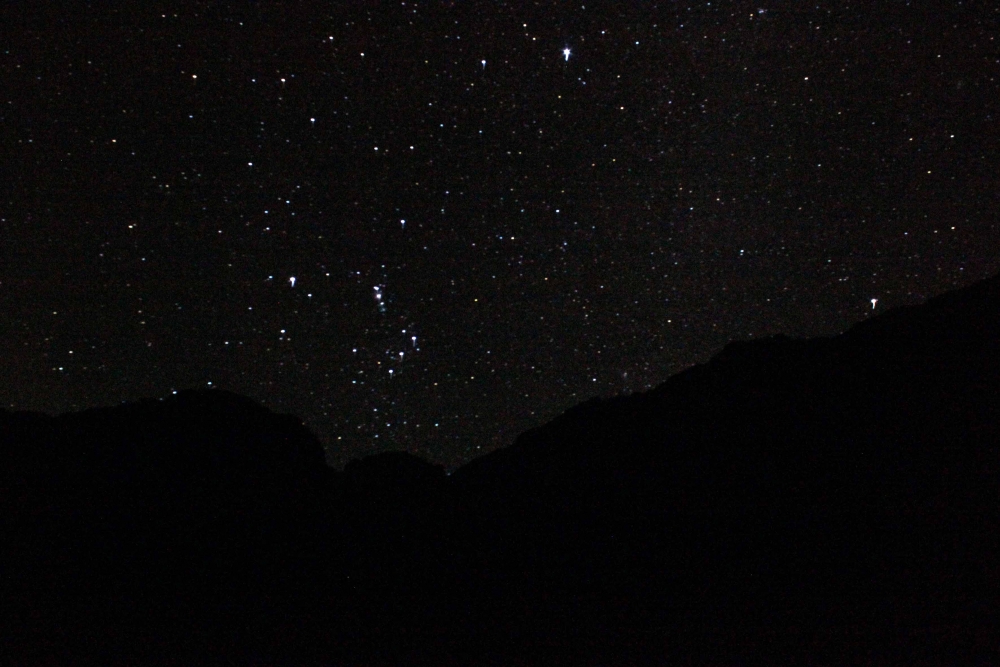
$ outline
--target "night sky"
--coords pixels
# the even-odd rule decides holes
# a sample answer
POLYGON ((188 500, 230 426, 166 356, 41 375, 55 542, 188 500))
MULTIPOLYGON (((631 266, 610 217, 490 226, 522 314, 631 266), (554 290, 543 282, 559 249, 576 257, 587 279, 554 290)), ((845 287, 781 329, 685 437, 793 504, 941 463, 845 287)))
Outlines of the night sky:
POLYGON ((567 2, 142 2, 111 10, 112 3, 5 3, 0 16, 0 406, 57 413, 209 386, 246 394, 275 410, 299 414, 324 442, 332 464, 383 450, 405 449, 451 467, 489 451, 587 398, 646 390, 738 338, 831 335, 885 308, 914 302, 1000 271, 1000 15, 994 2, 567 2))

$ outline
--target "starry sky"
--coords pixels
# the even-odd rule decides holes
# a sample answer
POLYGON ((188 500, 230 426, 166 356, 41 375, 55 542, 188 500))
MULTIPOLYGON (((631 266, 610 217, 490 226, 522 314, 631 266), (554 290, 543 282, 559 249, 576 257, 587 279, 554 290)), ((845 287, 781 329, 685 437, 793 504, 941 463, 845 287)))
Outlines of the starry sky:
POLYGON ((1000 30, 998 6, 990 2, 700 2, 480 1, 234 2, 5 3, 0 16, 0 236, 0 406, 52 413, 117 403, 194 387, 223 387, 303 418, 325 444, 331 464, 388 449, 405 449, 450 467, 471 460, 588 398, 646 390, 738 338, 832 335, 884 308, 917 302, 1000 271, 1000 30))

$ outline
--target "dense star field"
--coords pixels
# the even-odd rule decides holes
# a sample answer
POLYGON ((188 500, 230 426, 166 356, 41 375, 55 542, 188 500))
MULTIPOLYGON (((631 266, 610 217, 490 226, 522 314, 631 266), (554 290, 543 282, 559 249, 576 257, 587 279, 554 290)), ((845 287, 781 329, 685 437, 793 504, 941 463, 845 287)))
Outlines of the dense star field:
POLYGON ((0 406, 58 412, 208 386, 230 389, 302 417, 324 442, 332 464, 386 449, 405 449, 451 467, 511 441, 515 435, 592 396, 645 390, 736 339, 833 334, 881 309, 916 302, 1000 270, 1000 46, 998 9, 986 2, 699 2, 372 2, 347 3, 149 2, 112 10, 102 3, 8 3, 0 17, 0 374, 0 406))

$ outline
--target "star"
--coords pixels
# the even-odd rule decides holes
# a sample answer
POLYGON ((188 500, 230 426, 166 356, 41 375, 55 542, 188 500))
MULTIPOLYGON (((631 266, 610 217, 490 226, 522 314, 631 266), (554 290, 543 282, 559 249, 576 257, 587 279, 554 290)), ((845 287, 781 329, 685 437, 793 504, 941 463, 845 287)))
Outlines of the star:
POLYGON ((572 52, 570 48, 567 45, 562 51, 565 61, 569 62, 568 61, 572 52))

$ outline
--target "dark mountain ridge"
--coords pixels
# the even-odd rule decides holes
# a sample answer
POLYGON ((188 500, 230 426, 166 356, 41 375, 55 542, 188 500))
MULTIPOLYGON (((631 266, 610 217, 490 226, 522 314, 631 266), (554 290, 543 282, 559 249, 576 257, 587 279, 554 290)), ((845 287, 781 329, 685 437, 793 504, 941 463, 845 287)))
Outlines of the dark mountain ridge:
MULTIPOLYGON (((728 614, 734 623, 812 624, 817 632, 833 627, 879 628, 888 617, 908 628, 961 627, 968 631, 992 620, 998 582, 996 569, 1000 390, 1000 282, 995 278, 914 307, 890 311, 834 338, 800 341, 783 338, 731 344, 707 364, 686 370, 646 394, 591 401, 520 437, 513 446, 478 459, 455 473, 455 479, 510 514, 511 500, 553 525, 588 527, 590 537, 581 544, 604 544, 590 555, 576 543, 561 556, 576 563, 565 571, 587 570, 592 560, 606 558, 617 541, 621 558, 655 554, 630 570, 636 577, 627 595, 641 600, 644 590, 671 591, 681 600, 700 600, 685 612, 716 620, 728 614)), ((541 551, 560 554, 558 539, 541 551)))
POLYGON ((202 391, 57 417, 0 411, 0 527, 3 533, 2 628, 25 662, 372 664, 411 662, 419 658, 454 664, 602 664, 683 662, 934 663, 991 656, 1000 586, 1000 276, 913 306, 884 312, 831 339, 733 342, 706 364, 690 368, 647 393, 590 401, 447 476, 442 468, 400 452, 353 461, 341 473, 325 466, 321 446, 301 422, 222 391, 202 391))

